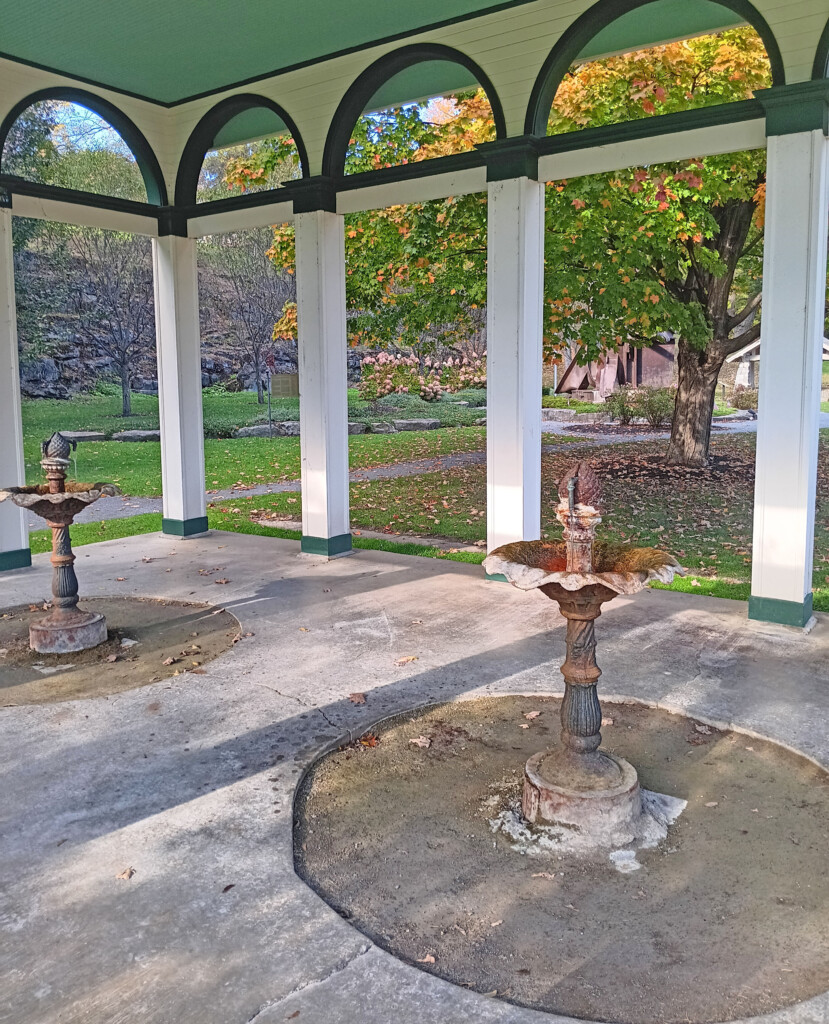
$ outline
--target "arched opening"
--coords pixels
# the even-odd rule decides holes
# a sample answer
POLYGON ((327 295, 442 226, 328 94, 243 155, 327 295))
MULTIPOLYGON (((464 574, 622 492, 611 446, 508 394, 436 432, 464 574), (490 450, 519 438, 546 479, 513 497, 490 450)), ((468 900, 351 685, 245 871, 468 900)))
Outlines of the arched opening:
POLYGON ((0 127, 0 172, 56 187, 161 205, 167 202, 166 190, 158 161, 146 140, 134 123, 110 103, 92 94, 77 90, 61 89, 36 93, 19 102, 9 113, 0 127))
POLYGON ((505 120, 500 102, 489 79, 477 64, 460 52, 441 45, 429 44, 405 47, 381 58, 363 72, 350 87, 339 105, 327 137, 323 161, 323 173, 334 177, 378 169, 466 151, 481 143, 506 136, 505 120))
POLYGON ((282 108, 264 97, 245 94, 231 97, 218 104, 199 121, 187 142, 180 162, 176 186, 176 205, 190 205, 253 192, 270 191, 287 182, 308 175, 308 162, 304 145, 295 123, 282 108))
MULTIPOLYGON (((720 3, 709 0, 601 0, 576 20, 562 36, 546 60, 533 89, 525 123, 525 132, 538 136, 560 133, 562 127, 555 128, 554 100, 568 80, 592 63, 697 38, 720 39, 711 48, 734 46, 737 51, 748 46, 763 53, 768 67, 768 81, 756 82, 756 87, 784 84, 783 62, 776 41, 766 21, 747 0, 724 0, 720 3), (741 27, 743 31, 739 38, 729 34, 741 27)), ((705 83, 690 91, 666 90, 667 78, 660 92, 649 98, 652 103, 638 106, 632 101, 626 117, 611 113, 603 123, 608 124, 649 115, 723 103, 746 97, 706 88, 705 83)), ((712 63, 728 60, 728 53, 712 54, 712 63)), ((752 81, 746 81, 745 92, 750 96, 752 81)), ((631 94, 631 101, 644 98, 631 94)))

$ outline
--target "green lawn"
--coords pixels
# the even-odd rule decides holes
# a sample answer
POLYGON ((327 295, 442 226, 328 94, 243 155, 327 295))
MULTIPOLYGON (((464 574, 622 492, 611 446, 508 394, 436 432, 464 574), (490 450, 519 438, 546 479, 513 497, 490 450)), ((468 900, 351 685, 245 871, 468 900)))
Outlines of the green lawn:
MULTIPOLYGON (((236 484, 252 485, 298 479, 300 475, 300 446, 298 437, 281 438, 209 439, 205 441, 206 485, 208 489, 226 489, 236 484)), ((113 482, 125 493, 136 496, 156 496, 161 494, 160 443, 156 442, 106 442, 81 442, 73 455, 74 463, 70 470, 71 477, 79 480, 113 482)), ((349 437, 350 463, 356 469, 472 451, 482 451, 485 447, 485 427, 459 427, 450 429, 392 434, 353 435, 349 437)), ((25 447, 27 479, 30 483, 42 482, 39 445, 28 441, 25 447)))
MULTIPOLYGON (((23 425, 25 440, 38 444, 56 429, 101 431, 109 435, 127 429, 159 429, 158 398, 135 393, 132 398, 133 415, 127 418, 120 416, 121 398, 116 396, 76 395, 70 401, 46 399, 23 400, 23 425)), ((356 422, 390 421, 394 419, 435 418, 449 426, 473 425, 484 413, 486 390, 478 389, 447 396, 436 402, 426 402, 414 395, 391 395, 373 403, 363 402, 355 389, 348 389, 349 419, 356 422), (456 404, 461 401, 470 402, 468 407, 456 404)), ((206 438, 230 438, 239 427, 267 421, 267 405, 259 405, 252 392, 217 394, 206 391, 203 395, 204 430, 206 438)), ((272 415, 275 421, 299 419, 299 398, 273 398, 272 415)))

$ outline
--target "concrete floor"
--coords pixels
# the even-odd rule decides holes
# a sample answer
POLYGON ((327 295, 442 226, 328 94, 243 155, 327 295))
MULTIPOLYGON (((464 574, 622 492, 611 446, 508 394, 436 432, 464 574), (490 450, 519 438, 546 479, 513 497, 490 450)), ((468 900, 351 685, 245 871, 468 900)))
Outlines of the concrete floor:
MULTIPOLYGON (((292 868, 291 803, 297 781, 308 764, 334 741, 361 734, 376 719, 419 704, 477 694, 559 690, 558 664, 563 656, 563 624, 543 597, 484 582, 481 568, 366 550, 329 563, 300 556, 294 542, 216 533, 183 542, 153 534, 80 548, 77 567, 83 593, 153 596, 214 603, 231 611, 252 635, 206 667, 205 675, 184 676, 106 698, 0 710, 0 768, 3 773, 0 830, 0 1023, 278 1024, 363 1024, 542 1024, 562 1020, 459 989, 392 958, 352 928, 299 880, 292 868), (222 566, 229 583, 218 586, 197 570, 222 566), (364 706, 347 700, 355 690, 367 694, 364 706), (129 881, 116 878, 128 866, 136 872, 129 881)), ((748 623, 741 603, 655 591, 615 601, 598 622, 602 695, 628 695, 772 737, 829 765, 829 622, 823 615, 811 634, 748 623)), ((0 608, 41 599, 50 590, 47 557, 37 556, 34 569, 0 575, 0 608)), ((827 1024, 829 999, 824 996, 765 1018, 763 1024, 827 1024)))

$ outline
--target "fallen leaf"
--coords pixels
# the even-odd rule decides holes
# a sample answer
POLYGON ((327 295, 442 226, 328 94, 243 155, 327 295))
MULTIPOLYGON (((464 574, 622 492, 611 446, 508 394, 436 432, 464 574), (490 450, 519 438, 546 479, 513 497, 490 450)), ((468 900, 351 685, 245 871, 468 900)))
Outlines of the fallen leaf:
POLYGON ((706 802, 705 806, 709 808, 717 807, 718 805, 718 801, 708 801, 710 802, 706 802))
POLYGON ((423 958, 418 958, 416 962, 430 964, 434 964, 436 961, 434 955, 428 954, 423 958))
POLYGON ((609 716, 604 716, 601 721, 601 726, 612 726, 614 723, 614 719, 609 716))
POLYGON ((289 1015, 286 1019, 290 1020, 294 1019, 300 1015, 300 1010, 296 1010, 295 1012, 289 1015))
POLYGON ((531 877, 536 878, 542 878, 546 879, 551 880, 555 878, 555 874, 549 872, 543 871, 541 872, 533 873, 531 877))
POLYGON ((499 920, 492 922, 491 923, 491 927, 496 927, 500 926, 503 922, 503 921, 504 920, 500 919, 499 920))
POLYGON ((704 724, 696 723, 695 722, 694 727, 695 731, 703 735, 710 735, 712 731, 710 727, 704 724))
POLYGON ((395 662, 395 666, 402 666, 406 664, 414 662, 418 660, 418 656, 405 656, 398 658, 395 662))
POLYGON ((136 645, 140 642, 131 638, 123 637, 120 643, 121 647, 131 647, 136 645))
POLYGON ((299 627, 299 631, 306 632, 310 631, 309 630, 307 627, 299 627))
POLYGON ((216 584, 220 585, 227 584, 231 582, 228 578, 220 578, 213 581, 215 585, 216 584))
POLYGON ((524 714, 524 718, 528 720, 533 720, 541 715, 541 711, 532 711, 524 714))
POLYGON ((119 582, 127 581, 126 580, 126 578, 124 577, 116 577, 116 581, 119 582))
POLYGON ((431 739, 425 736, 421 735, 421 736, 414 738, 409 739, 409 743, 417 746, 423 748, 427 748, 431 746, 431 739))
POLYGON ((106 661, 110 663, 115 663, 118 659, 118 655, 116 654, 111 654, 107 656, 106 661))
POLYGON ((700 582, 696 580, 692 580, 691 582, 691 586, 694 587, 699 587, 701 586, 700 582))
POLYGON ((366 698, 364 694, 359 692, 349 694, 349 699, 352 704, 359 705, 366 704, 366 698))
POLYGON ((227 885, 222 889, 222 893, 226 893, 235 887, 235 883, 232 883, 227 885))
POLYGON ((169 657, 163 660, 163 665, 168 666, 175 664, 177 659, 173 657, 169 657))
POLYGON ((134 868, 130 866, 126 868, 121 872, 114 877, 120 880, 130 880, 136 873, 134 868))

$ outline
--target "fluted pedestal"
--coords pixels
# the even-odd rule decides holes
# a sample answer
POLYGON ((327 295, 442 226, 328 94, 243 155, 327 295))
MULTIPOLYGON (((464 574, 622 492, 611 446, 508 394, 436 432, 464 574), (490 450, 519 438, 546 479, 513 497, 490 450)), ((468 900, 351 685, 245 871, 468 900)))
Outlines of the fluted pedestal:
POLYGON ((51 561, 53 568, 53 610, 50 615, 31 624, 29 629, 30 647, 38 653, 62 654, 85 650, 103 643, 107 638, 107 628, 104 616, 78 609, 78 583, 74 568, 75 557, 72 551, 69 532, 69 522, 62 519, 49 520, 53 533, 53 547, 51 561))
POLYGON ((540 588, 549 597, 558 602, 563 616, 567 619, 566 658, 561 668, 565 684, 565 692, 561 708, 561 747, 549 752, 541 752, 530 758, 525 767, 522 813, 529 822, 541 824, 561 824, 575 828, 599 844, 619 845, 634 839, 634 826, 643 813, 636 769, 624 759, 600 750, 602 714, 596 687, 601 673, 596 661, 595 619, 601 614, 601 605, 616 596, 615 592, 600 585, 593 585, 571 592, 554 582, 540 588))

